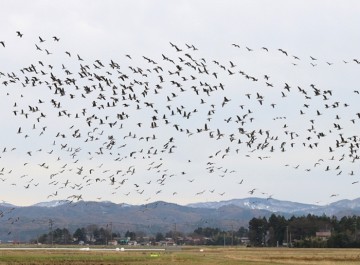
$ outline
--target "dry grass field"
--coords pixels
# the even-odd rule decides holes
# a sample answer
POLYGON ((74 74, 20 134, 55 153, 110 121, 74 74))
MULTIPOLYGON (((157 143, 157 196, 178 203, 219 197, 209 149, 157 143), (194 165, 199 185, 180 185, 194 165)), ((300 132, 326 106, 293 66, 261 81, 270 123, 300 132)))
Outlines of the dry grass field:
POLYGON ((186 247, 178 251, 160 251, 156 252, 138 251, 91 251, 69 250, 10 250, 0 249, 0 264, 13 264, 38 265, 42 264, 51 265, 74 265, 91 264, 102 265, 125 264, 131 265, 140 264, 144 265, 167 264, 185 264, 208 265, 215 264, 219 265, 224 264, 230 265, 235 264, 253 265, 302 264, 312 265, 351 264, 360 264, 360 249, 304 249, 272 248, 231 248, 209 247, 199 248, 201 247, 186 247))

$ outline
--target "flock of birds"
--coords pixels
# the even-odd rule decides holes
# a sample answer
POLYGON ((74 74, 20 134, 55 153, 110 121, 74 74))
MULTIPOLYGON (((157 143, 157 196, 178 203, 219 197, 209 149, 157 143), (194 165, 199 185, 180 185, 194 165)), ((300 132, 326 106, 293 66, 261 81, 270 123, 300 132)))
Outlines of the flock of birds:
MULTIPOLYGON (((156 200, 160 195, 181 197, 187 189, 195 190, 192 196, 212 196, 216 198, 226 195, 227 189, 223 184, 227 178, 236 187, 247 185, 247 195, 261 194, 272 199, 272 192, 251 186, 251 178, 243 175, 238 165, 246 166, 249 160, 261 167, 264 162, 287 153, 318 154, 312 166, 284 162, 280 165, 304 170, 304 174, 316 168, 337 175, 350 175, 349 184, 358 184, 356 177, 360 137, 357 133, 360 112, 349 113, 354 106, 336 97, 336 91, 316 84, 301 85, 274 77, 270 73, 252 74, 242 66, 241 60, 220 60, 201 58, 198 47, 191 44, 178 45, 170 42, 169 51, 154 58, 126 54, 118 59, 102 60, 87 60, 76 52, 61 49, 61 37, 38 37, 36 42, 32 43, 35 55, 42 58, 15 70, 6 70, 6 62, 0 62, 0 94, 3 106, 10 106, 2 116, 9 120, 0 143, 0 181, 2 189, 20 189, 24 191, 47 192, 46 199, 64 199, 70 202, 89 199, 96 194, 98 201, 103 199, 102 193, 111 194, 115 200, 121 200, 127 196, 141 197, 144 203, 156 200), (60 56, 64 62, 52 61, 51 56, 60 56), (295 104, 290 103, 289 98, 296 99, 295 104)), ((249 53, 271 54, 280 58, 291 58, 291 65, 296 68, 303 63, 312 67, 333 67, 337 64, 357 66, 360 62, 357 58, 335 62, 323 60, 310 56, 306 59, 291 54, 283 49, 272 50, 266 47, 255 49, 234 44, 230 47, 249 53)), ((11 49, 12 43, 2 39, 0 49, 0 56, 11 49)), ((18 42, 26 40, 27 34, 17 31, 18 42)), ((355 89, 351 92, 354 98, 359 97, 359 90, 355 89)), ((329 190, 329 197, 337 197, 338 193, 329 190)))

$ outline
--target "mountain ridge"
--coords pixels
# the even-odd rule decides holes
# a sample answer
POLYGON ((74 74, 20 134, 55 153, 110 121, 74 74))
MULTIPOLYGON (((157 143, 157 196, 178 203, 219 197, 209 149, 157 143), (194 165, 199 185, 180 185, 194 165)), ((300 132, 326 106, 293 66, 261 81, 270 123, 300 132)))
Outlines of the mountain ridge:
POLYGON ((273 214, 281 215, 287 218, 294 216, 302 216, 310 214, 319 216, 323 215, 340 217, 345 216, 360 215, 360 198, 352 200, 340 200, 324 206, 272 199, 251 197, 252 198, 235 199, 217 202, 194 203, 187 205, 182 205, 160 201, 139 205, 119 204, 107 201, 102 202, 96 201, 81 201, 77 202, 59 201, 40 202, 31 206, 23 206, 19 207, 6 203, 0 204, 0 240, 26 241, 33 239, 42 234, 49 232, 49 224, 53 223, 53 228, 67 228, 73 233, 76 229, 93 225, 104 227, 111 225, 114 230, 123 233, 127 231, 142 231, 148 234, 165 233, 173 229, 176 223, 176 230, 188 233, 199 227, 215 227, 226 230, 230 227, 247 227, 250 220, 255 217, 269 217, 273 214))
MULTIPOLYGON (((282 213, 303 213, 307 212, 310 213, 322 211, 329 212, 333 212, 341 208, 356 209, 360 209, 360 198, 350 199, 344 199, 330 203, 326 205, 320 205, 283 200, 271 198, 251 197, 242 198, 218 201, 203 202, 191 203, 183 205, 162 201, 151 202, 147 204, 137 204, 117 203, 110 201, 80 201, 87 203, 112 204, 124 207, 137 207, 146 205, 148 206, 155 205, 160 203, 195 208, 217 209, 223 206, 234 205, 242 208, 251 209, 266 210, 275 213, 277 212, 282 213)), ((0 207, 24 208, 29 207, 41 207, 52 208, 68 204, 75 204, 80 202, 74 203, 68 200, 53 200, 47 201, 39 202, 29 206, 19 206, 6 202, 0 203, 0 207)))
POLYGON ((220 201, 193 203, 187 205, 187 206, 197 208, 205 208, 216 209, 223 206, 232 204, 240 207, 252 209, 258 209, 267 210, 273 213, 295 214, 298 215, 309 214, 320 215, 324 214, 329 215, 336 215, 336 213, 345 209, 355 210, 360 213, 360 197, 352 200, 348 199, 344 199, 330 203, 331 204, 323 205, 309 204, 276 199, 270 198, 248 197, 249 198, 237 199, 233 199, 224 201, 220 201))
MULTIPOLYGON (((145 206, 150 207, 151 205, 162 204, 173 205, 194 208, 217 209, 221 208, 222 206, 233 205, 237 206, 241 208, 250 209, 266 210, 275 213, 279 212, 280 213, 316 213, 320 211, 330 212, 334 212, 338 209, 344 208, 353 209, 360 209, 360 197, 355 199, 344 199, 330 203, 326 205, 320 205, 283 200, 271 198, 251 197, 242 198, 218 201, 203 202, 191 203, 183 205, 162 201, 151 202, 147 204, 137 204, 117 203, 110 201, 79 201, 88 204, 96 203, 101 204, 111 204, 123 207, 136 207, 145 206)), ((36 207, 55 208, 62 205, 71 204, 75 205, 80 202, 75 203, 68 200, 53 200, 47 201, 39 202, 29 206, 19 206, 6 202, 0 203, 0 207, 24 208, 29 207, 36 207)))

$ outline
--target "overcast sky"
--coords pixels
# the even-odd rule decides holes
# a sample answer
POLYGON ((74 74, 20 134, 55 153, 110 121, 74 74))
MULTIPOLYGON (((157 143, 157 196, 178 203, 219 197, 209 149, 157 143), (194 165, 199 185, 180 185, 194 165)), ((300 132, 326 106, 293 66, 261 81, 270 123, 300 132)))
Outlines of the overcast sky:
POLYGON ((0 39, 6 47, 0 46, 0 91, 2 127, 0 145, 0 200, 19 205, 27 205, 41 201, 62 199, 109 200, 118 203, 140 204, 160 200, 182 204, 201 201, 213 201, 254 196, 310 203, 326 204, 336 200, 359 198, 359 162, 356 156, 359 131, 359 65, 355 60, 360 60, 360 3, 355 1, 206 1, 0 1, 0 39), (100 109, 99 88, 84 96, 83 87, 99 86, 100 80, 79 78, 80 66, 89 65, 89 72, 108 77, 120 90, 116 97, 109 88, 102 93, 108 102, 112 96, 121 99, 116 107, 100 109), (57 96, 45 81, 52 82, 50 72, 60 79, 75 78, 77 86, 67 84, 65 97, 57 96), (133 85, 139 101, 122 100, 120 74, 127 75, 126 86, 133 85), (129 114, 130 118, 110 127, 121 111, 129 114), (102 126, 96 118, 89 127, 86 119, 93 115, 103 118, 106 124, 102 126), (205 82, 218 88, 208 96, 203 90, 205 82), (110 135, 117 140, 112 150, 106 149, 110 135), (41 82, 25 85, 26 76, 30 79, 36 75, 41 82), (39 70, 37 74, 19 70, 32 65, 39 70), (186 62, 205 68, 210 74, 189 67, 186 62), (120 66, 119 71, 110 67, 111 59, 120 66), (150 126, 154 115, 157 119, 157 129, 150 126), (180 76, 169 74, 177 71, 176 65, 181 66, 180 76), (12 72, 20 79, 10 83, 12 72), (140 93, 146 87, 150 88, 146 97, 140 93), (55 108, 52 99, 61 103, 61 108, 55 108), (37 107, 41 110, 33 113, 29 106, 37 107), (183 91, 174 85, 173 80, 181 84, 183 91), (142 69, 144 75, 129 68, 142 69), (193 85, 200 91, 200 95, 195 94, 193 85), (159 73, 153 69, 158 66, 163 70, 159 73), (164 114, 170 123, 164 125, 164 114), (183 113, 192 113, 188 120, 183 113), (41 112, 46 116, 37 120, 41 112), (164 56, 175 62, 164 61, 164 56), (156 90, 157 83, 164 87, 156 90), (203 130, 206 123, 210 131, 203 130), (91 142, 88 137, 99 138, 91 142), (161 84, 159 74, 165 79, 161 84), (76 112, 82 117, 75 119, 76 112), (155 62, 148 62, 143 56, 155 62))

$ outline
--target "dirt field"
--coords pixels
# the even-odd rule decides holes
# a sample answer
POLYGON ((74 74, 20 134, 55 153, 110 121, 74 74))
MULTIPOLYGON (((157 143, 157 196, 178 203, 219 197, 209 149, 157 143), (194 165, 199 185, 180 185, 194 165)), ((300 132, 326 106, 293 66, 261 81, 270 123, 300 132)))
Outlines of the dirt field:
POLYGON ((42 264, 53 265, 67 264, 68 265, 93 264, 102 265, 125 264, 145 264, 150 265, 161 264, 194 264, 198 265, 225 264, 230 265, 234 264, 255 265, 295 264, 318 265, 343 264, 360 264, 360 249, 309 249, 267 248, 239 248, 188 247, 174 250, 159 251, 117 251, 113 250, 109 251, 95 251, 73 250, 10 250, 0 249, 0 264, 15 264, 38 265, 42 264))

